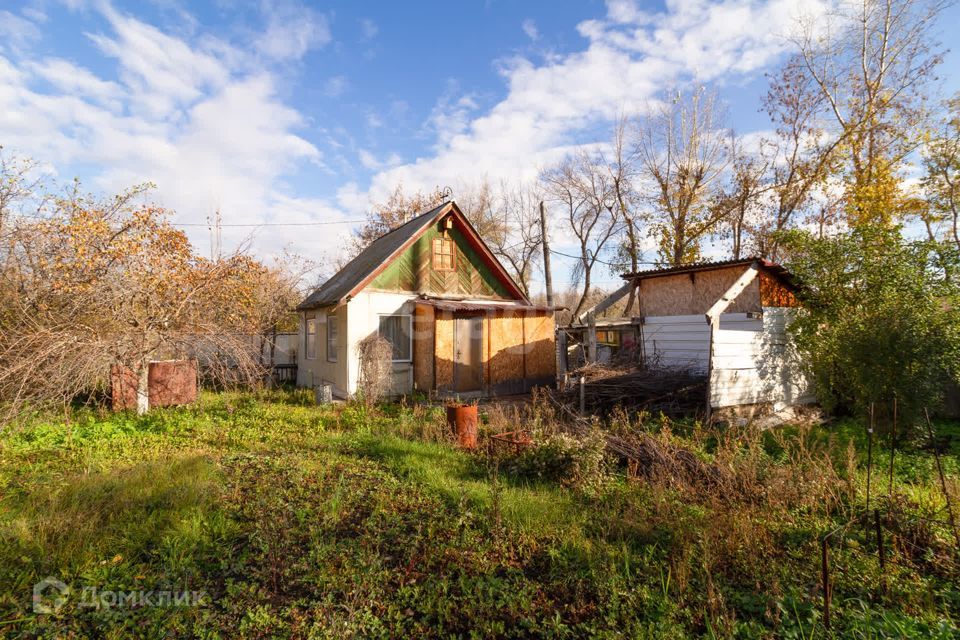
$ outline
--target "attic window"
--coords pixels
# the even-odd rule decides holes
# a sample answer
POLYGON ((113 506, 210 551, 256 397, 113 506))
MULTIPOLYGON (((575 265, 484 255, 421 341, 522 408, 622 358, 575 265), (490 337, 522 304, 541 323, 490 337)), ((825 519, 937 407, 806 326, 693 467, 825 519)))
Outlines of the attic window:
POLYGON ((453 240, 447 237, 438 237, 433 240, 433 268, 437 271, 451 271, 455 269, 455 248, 453 240))

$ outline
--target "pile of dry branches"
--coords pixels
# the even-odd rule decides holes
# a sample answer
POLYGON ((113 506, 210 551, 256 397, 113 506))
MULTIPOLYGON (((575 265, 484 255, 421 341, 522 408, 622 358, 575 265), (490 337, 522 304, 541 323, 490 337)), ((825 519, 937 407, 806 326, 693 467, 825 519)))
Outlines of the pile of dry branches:
POLYGON ((571 374, 570 379, 573 383, 559 393, 560 400, 573 406, 579 406, 580 388, 576 382, 582 375, 585 379, 585 408, 587 412, 607 415, 616 407, 631 411, 644 411, 664 414, 673 417, 696 415, 704 408, 706 395, 706 376, 689 371, 666 369, 639 369, 635 367, 618 368, 595 364, 589 364, 571 374))
MULTIPOLYGON (((705 463, 688 449, 671 444, 642 431, 631 429, 627 436, 605 430, 603 434, 608 454, 627 463, 632 475, 685 487, 716 487, 729 480, 721 467, 705 463)), ((556 424, 564 431, 578 437, 586 437, 596 431, 598 423, 595 417, 581 415, 558 394, 546 393, 544 397, 549 405, 556 424)))

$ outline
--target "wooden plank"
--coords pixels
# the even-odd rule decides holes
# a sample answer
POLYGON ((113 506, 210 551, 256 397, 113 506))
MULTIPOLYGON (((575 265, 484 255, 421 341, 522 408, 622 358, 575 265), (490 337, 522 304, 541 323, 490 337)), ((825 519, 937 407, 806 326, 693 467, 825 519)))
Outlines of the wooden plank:
POLYGON ((596 316, 604 311, 628 294, 630 290, 634 285, 632 281, 625 284, 595 305, 585 310, 578 316, 577 320, 581 321, 592 313, 596 316))
POLYGON ((714 318, 720 316, 723 312, 757 276, 759 272, 756 263, 753 263, 730 287, 721 297, 717 302, 712 305, 705 315, 709 318, 714 318))

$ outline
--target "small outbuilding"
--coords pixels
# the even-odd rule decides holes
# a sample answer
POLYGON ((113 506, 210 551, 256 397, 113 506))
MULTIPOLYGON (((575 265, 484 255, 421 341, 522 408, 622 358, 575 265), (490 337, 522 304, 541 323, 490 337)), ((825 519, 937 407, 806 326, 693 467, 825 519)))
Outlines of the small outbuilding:
POLYGON ((376 240, 299 305, 300 337, 297 382, 301 386, 331 385, 334 395, 346 398, 357 392, 360 375, 359 343, 370 335, 381 335, 393 346, 391 394, 400 396, 414 391, 471 397, 525 392, 536 386, 555 382, 556 362, 554 314, 551 308, 534 305, 510 276, 454 202, 447 202, 421 214, 376 240))
POLYGON ((624 275, 624 286, 559 332, 558 353, 562 371, 575 364, 571 360, 632 362, 651 370, 683 370, 705 375, 708 388, 705 401, 708 411, 748 408, 778 409, 815 402, 812 386, 804 375, 801 359, 786 328, 799 309, 794 280, 784 267, 762 259, 750 258, 643 271, 624 275), (597 318, 632 291, 637 305, 618 318, 597 318))

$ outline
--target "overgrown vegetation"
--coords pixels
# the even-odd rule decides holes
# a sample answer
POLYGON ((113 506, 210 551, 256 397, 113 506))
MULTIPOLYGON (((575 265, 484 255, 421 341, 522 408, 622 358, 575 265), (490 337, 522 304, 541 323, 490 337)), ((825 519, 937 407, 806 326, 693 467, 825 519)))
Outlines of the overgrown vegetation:
MULTIPOLYGON (((624 468, 594 444, 561 437, 548 405, 488 408, 483 429, 487 434, 529 425, 541 446, 470 454, 452 447, 440 408, 349 405, 317 407, 305 392, 205 395, 195 407, 159 410, 143 417, 78 412, 69 423, 40 419, 3 435, 0 447, 0 626, 6 636, 173 637, 396 637, 400 636, 523 637, 641 636, 821 637, 819 538, 850 519, 864 502, 863 429, 854 423, 763 432, 750 427, 705 428, 699 424, 615 417, 607 428, 623 437, 652 439, 665 454, 646 469, 624 468), (84 584, 107 590, 189 589, 206 593, 199 607, 76 607, 84 584), (56 576, 77 590, 56 615, 31 612, 31 586, 46 576, 56 576), (699 461, 696 473, 677 472, 688 455, 699 461)), ((886 595, 869 530, 853 525, 832 549, 835 583, 833 629, 838 636, 955 637, 960 603, 950 537, 933 524, 913 525, 890 550, 886 595)), ((895 460, 892 508, 928 516, 943 512, 932 459, 920 440, 895 460)), ((960 427, 941 423, 940 431, 951 438, 943 459, 956 496, 960 427)))
POLYGON ((867 415, 871 404, 885 405, 897 400, 902 418, 916 418, 924 408, 936 409, 949 381, 960 376, 960 287, 950 276, 960 265, 956 248, 947 243, 904 240, 899 229, 861 226, 847 233, 820 239, 802 231, 786 235, 786 245, 793 254, 789 265, 802 287, 799 293, 805 309, 792 329, 813 373, 820 401, 828 407, 857 411, 859 415, 867 415))

